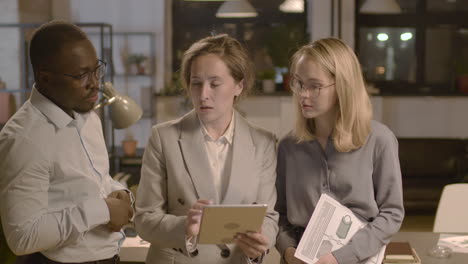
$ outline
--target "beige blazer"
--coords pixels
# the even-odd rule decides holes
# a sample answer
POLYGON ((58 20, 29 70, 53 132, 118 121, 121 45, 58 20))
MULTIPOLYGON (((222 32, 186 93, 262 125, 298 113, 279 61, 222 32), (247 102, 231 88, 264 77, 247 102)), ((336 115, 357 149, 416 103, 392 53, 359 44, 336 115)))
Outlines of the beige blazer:
POLYGON ((179 119, 156 125, 152 129, 152 134, 144 155, 139 187, 137 192, 135 224, 138 234, 145 240, 151 243, 146 263, 249 263, 248 259, 235 244, 221 246, 213 245, 198 245, 198 254, 194 256, 187 253, 185 234, 185 220, 188 209, 199 199, 212 199, 217 204, 269 204, 262 228, 262 232, 269 238, 270 248, 274 245, 278 229, 278 214, 274 209, 276 198, 275 180, 276 176, 276 152, 274 135, 261 129, 251 126, 239 113, 235 113, 235 122, 231 173, 226 191, 220 201, 217 197, 209 165, 200 124, 194 110, 179 119))

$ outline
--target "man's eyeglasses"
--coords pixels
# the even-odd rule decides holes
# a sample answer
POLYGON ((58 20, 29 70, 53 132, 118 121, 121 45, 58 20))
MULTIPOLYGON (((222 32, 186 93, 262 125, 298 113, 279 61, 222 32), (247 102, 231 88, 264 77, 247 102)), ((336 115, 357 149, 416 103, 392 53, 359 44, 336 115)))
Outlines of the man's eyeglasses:
POLYGON ((317 98, 320 94, 321 89, 334 85, 336 83, 334 83, 327 85, 322 86, 312 83, 305 84, 296 78, 293 77, 290 82, 290 86, 293 93, 300 95, 304 92, 306 92, 313 98, 317 98))
POLYGON ((93 70, 77 75, 73 75, 62 73, 53 72, 45 70, 45 71, 50 72, 56 74, 60 74, 69 77, 73 78, 80 81, 80 85, 84 87, 85 86, 86 86, 93 77, 99 80, 105 75, 106 71, 106 62, 102 61, 103 60, 98 60, 98 64, 96 68, 93 70))

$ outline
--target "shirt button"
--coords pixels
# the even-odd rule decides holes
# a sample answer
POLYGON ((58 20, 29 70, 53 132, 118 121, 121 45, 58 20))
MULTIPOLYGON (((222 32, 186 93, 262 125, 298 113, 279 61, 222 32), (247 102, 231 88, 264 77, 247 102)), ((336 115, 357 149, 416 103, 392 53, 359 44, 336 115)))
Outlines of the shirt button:
POLYGON ((224 249, 222 250, 220 255, 224 258, 228 258, 230 255, 230 251, 228 249, 224 249))

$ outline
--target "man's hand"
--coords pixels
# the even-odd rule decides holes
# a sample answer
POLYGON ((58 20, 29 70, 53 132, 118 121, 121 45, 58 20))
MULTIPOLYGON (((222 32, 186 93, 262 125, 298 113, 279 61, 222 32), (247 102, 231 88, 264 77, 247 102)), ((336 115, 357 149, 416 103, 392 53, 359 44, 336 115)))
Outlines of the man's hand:
POLYGON ((201 221, 202 209, 205 205, 209 205, 212 204, 212 200, 199 200, 188 210, 187 214, 186 223, 186 236, 190 238, 190 237, 197 236, 199 233, 200 225, 201 221))
POLYGON ((287 264, 306 264, 305 262, 301 261, 301 260, 294 257, 294 256, 296 249, 292 247, 290 247, 286 249, 284 254, 284 258, 287 264))
POLYGON ((252 259, 258 258, 259 257, 268 250, 268 240, 266 236, 261 233, 261 232, 250 232, 237 234, 234 239, 236 244, 238 245, 246 256, 252 259))
MULTIPOLYGON (((128 200, 120 199, 114 197, 110 197, 104 199, 108 207, 110 216, 110 220, 108 224, 107 224, 111 231, 116 232, 120 231, 123 226, 129 222, 133 215, 133 210, 130 203, 129 198, 128 200)), ((124 194, 127 196, 129 194, 124 194)))
POLYGON ((128 192, 124 190, 118 190, 113 192, 108 195, 108 198, 118 198, 116 199, 127 201, 129 203, 131 203, 131 199, 130 196, 128 192))
POLYGON ((317 262, 314 264, 338 264, 337 260, 336 259, 333 255, 332 253, 328 253, 328 254, 321 256, 317 262))

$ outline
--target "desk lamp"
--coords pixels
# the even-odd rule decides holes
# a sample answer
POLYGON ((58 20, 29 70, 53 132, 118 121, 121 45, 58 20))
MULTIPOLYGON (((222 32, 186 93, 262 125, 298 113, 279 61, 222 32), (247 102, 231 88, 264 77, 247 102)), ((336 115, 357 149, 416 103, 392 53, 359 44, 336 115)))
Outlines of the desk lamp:
POLYGON ((127 128, 139 120, 142 116, 143 112, 141 108, 134 100, 127 96, 118 93, 110 82, 106 82, 101 90, 103 97, 100 101, 94 108, 94 111, 104 106, 109 106, 110 110, 110 117, 112 121, 114 128, 119 129, 127 128))

